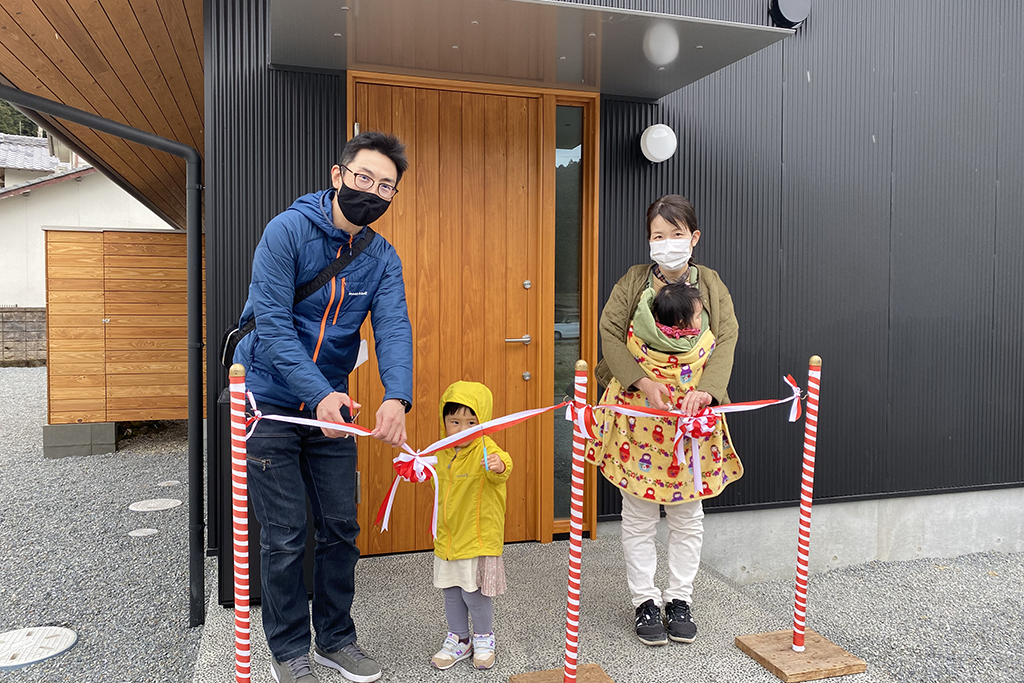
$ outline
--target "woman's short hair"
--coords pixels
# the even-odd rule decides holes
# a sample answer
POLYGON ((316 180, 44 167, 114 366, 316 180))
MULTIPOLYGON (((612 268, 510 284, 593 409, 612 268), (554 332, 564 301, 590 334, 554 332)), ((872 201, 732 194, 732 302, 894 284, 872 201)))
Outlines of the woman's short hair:
POLYGON ((656 321, 663 325, 675 327, 682 323, 688 325, 693 318, 701 301, 701 296, 698 288, 681 281, 665 285, 655 296, 652 303, 652 312, 656 321))
POLYGON ((646 213, 647 236, 650 240, 652 221, 659 215, 671 224, 686 227, 692 233, 699 230, 694 206, 689 200, 679 194, 670 194, 662 197, 651 204, 646 213))

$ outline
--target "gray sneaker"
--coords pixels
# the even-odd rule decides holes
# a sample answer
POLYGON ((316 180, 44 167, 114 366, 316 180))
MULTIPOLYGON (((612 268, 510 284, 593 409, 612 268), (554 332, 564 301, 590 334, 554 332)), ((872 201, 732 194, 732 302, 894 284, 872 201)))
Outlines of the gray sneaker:
POLYGON ((337 670, 345 678, 356 683, 369 683, 380 678, 382 672, 379 664, 364 651, 357 643, 353 642, 337 651, 329 653, 322 650, 318 646, 314 648, 314 660, 321 665, 337 670))
POLYGON ((280 683, 319 683, 319 679, 312 671, 308 655, 302 655, 282 663, 272 657, 271 672, 274 680, 280 683))

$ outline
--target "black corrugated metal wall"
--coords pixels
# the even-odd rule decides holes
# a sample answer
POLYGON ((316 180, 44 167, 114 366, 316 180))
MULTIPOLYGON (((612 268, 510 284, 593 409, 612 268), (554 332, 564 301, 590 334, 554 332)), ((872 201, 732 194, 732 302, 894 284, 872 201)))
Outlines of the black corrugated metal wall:
MULTIPOLYGON (((267 222, 301 195, 330 186, 329 172, 346 140, 346 76, 270 70, 267 57, 268 3, 242 0, 207 0, 205 27, 205 112, 207 299, 208 350, 216 352, 225 327, 236 322, 247 297, 253 253, 267 222)), ((209 412, 208 463, 216 463, 230 454, 221 452, 219 438, 230 428, 218 410, 209 412)), ((214 518, 219 505, 217 492, 220 483, 217 466, 208 467, 210 498, 209 547, 218 548, 219 534, 214 518)), ((208 368, 208 405, 214 406, 227 383, 226 372, 210 353, 208 368)))
MULTIPOLYGON (((627 266, 648 260, 642 219, 647 205, 661 194, 678 191, 695 201, 703 235, 696 257, 719 271, 733 293, 742 331, 730 393, 735 401, 785 395, 781 375, 791 371, 803 385, 810 354, 824 356, 816 495, 818 500, 1024 482, 1024 395, 1024 265, 1024 6, 1012 0, 972 5, 943 0, 927 3, 872 0, 859 3, 814 3, 810 18, 796 35, 651 105, 605 99, 602 107, 601 302, 627 266), (670 124, 679 135, 679 152, 665 164, 649 165, 638 152, 639 133, 655 121, 670 124)), ((345 77, 269 70, 266 57, 267 9, 241 0, 208 0, 206 27, 206 113, 208 308, 209 344, 214 349, 225 326, 235 320, 246 296, 253 251, 266 222, 298 195, 323 187, 345 136, 345 77)), ((748 474, 708 507, 759 505, 797 500, 801 432, 777 409, 733 417, 730 424, 748 474)), ((766 0, 641 1, 588 3, 760 24, 768 24, 766 0)), ((209 363, 210 406, 227 382, 223 369, 209 363)), ((210 416, 210 457, 216 462, 222 425, 216 410, 210 416)), ((617 511, 617 493, 605 489, 600 505, 605 514, 617 511)))
MULTIPOLYGON (((1024 483, 1024 434, 1021 429, 1024 343, 1024 114, 1024 7, 1014 2, 991 3, 982 10, 951 2, 815 3, 807 23, 792 37, 651 105, 605 99, 602 110, 601 302, 628 266, 647 260, 643 218, 647 204, 666 192, 679 192, 694 200, 703 233, 696 257, 719 271, 732 292, 742 331, 730 391, 733 401, 784 395, 780 376, 790 371, 804 384, 808 356, 818 352, 824 359, 816 487, 818 500, 1024 483), (660 166, 647 163, 638 150, 639 133, 656 121, 671 125, 680 139, 677 155, 660 166)), ((707 507, 756 506, 797 501, 802 433, 777 410, 732 417, 729 423, 748 474, 707 507)), ((589 3, 768 25, 766 2, 621 2, 589 3)), ((618 491, 603 484, 599 505, 604 515, 618 512, 618 491)))

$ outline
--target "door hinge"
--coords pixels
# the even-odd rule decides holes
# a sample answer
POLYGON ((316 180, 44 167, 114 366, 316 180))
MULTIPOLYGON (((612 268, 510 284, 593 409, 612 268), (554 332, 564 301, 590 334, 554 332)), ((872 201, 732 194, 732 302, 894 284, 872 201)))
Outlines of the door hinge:
POLYGON ((355 502, 358 506, 361 502, 361 473, 357 470, 355 474, 355 502))
POLYGON ((360 131, 360 127, 358 122, 353 123, 353 136, 355 136, 359 135, 360 131))

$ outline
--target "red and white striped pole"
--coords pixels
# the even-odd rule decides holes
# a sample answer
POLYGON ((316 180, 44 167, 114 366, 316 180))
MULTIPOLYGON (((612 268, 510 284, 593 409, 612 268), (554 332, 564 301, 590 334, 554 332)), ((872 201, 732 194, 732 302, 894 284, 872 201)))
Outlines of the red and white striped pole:
MULTIPOLYGON (((578 424, 574 420, 571 490, 570 545, 566 623, 566 641, 563 683, 572 683, 576 681, 579 631, 582 539, 584 471, 584 453, 587 436, 581 432, 578 424)), ((575 366, 574 391, 574 402, 577 409, 582 410, 587 403, 588 364, 583 360, 578 360, 575 366)))
POLYGON ((805 425, 798 547, 793 630, 793 651, 804 652, 809 562, 809 553, 811 526, 811 511, 813 499, 814 470, 818 415, 818 405, 821 371, 821 358, 815 355, 810 358, 808 373, 808 393, 805 414, 805 425))
POLYGON ((233 547, 235 626, 235 683, 250 683, 250 629, 248 535, 248 505, 246 461, 245 370, 241 364, 233 364, 229 370, 230 410, 231 419, 232 541, 233 547))

